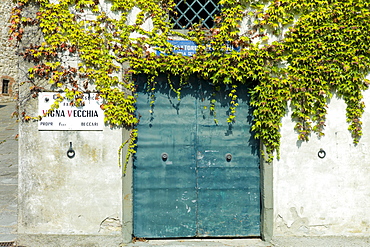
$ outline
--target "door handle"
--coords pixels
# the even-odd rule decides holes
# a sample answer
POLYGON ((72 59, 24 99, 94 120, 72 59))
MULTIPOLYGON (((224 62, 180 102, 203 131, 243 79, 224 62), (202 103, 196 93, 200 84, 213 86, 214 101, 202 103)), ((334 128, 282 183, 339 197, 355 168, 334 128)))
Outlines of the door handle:
POLYGON ((162 152, 161 157, 163 161, 167 161, 168 157, 168 154, 167 153, 163 153, 162 152))
POLYGON ((228 152, 225 156, 226 161, 229 162, 232 160, 232 155, 229 153, 228 152))

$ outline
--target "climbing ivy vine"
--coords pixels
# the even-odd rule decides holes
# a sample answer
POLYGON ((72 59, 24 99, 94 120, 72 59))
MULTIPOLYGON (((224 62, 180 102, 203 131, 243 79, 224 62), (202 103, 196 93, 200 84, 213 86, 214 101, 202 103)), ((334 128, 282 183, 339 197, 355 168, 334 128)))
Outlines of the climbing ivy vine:
MULTIPOLYGON (((57 91, 63 90, 77 105, 81 103, 80 95, 84 92, 95 91, 104 99, 105 122, 111 125, 132 127, 131 139, 124 143, 129 145, 129 155, 134 153, 136 133, 135 125, 139 122, 135 115, 135 83, 132 79, 133 74, 147 74, 154 90, 155 86, 154 78, 160 74, 179 75, 183 84, 192 73, 215 84, 231 84, 229 122, 237 121, 234 114, 237 108, 238 83, 250 84, 251 104, 254 108, 254 123, 252 129, 265 146, 264 157, 271 162, 275 151, 279 152, 281 120, 287 112, 288 102, 290 102, 299 140, 308 140, 312 133, 324 135, 325 119, 328 101, 335 93, 347 103, 347 119, 354 143, 358 142, 362 134, 360 119, 365 107, 362 101, 362 93, 368 86, 369 82, 366 78, 370 71, 370 3, 362 0, 267 0, 263 1, 249 0, 220 0, 221 13, 214 17, 215 26, 207 31, 198 23, 186 32, 172 30, 168 16, 175 11, 175 0, 108 0, 104 2, 97 0, 18 0, 10 20, 11 38, 16 40, 22 57, 34 65, 28 69, 28 82, 31 86, 31 91, 36 94, 44 89, 37 82, 42 79, 48 80, 51 88, 57 91), (197 45, 197 52, 190 57, 175 53, 170 39, 182 39, 194 41, 197 45), (22 38, 36 27, 44 39, 38 43, 22 43, 22 38), (76 63, 65 63, 73 58, 76 63)), ((42 117, 31 117, 24 113, 24 121, 42 117)), ((175 93, 181 94, 181 88, 174 88, 175 93)), ((210 110, 214 112, 214 103, 210 102, 210 110)))

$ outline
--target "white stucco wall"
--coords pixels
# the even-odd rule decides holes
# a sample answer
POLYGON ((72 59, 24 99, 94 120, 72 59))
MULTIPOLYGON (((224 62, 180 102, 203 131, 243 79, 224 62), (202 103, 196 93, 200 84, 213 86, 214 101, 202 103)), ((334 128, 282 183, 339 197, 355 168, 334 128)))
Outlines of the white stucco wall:
MULTIPOLYGON (((127 136, 127 130, 123 128, 110 128, 107 124, 102 131, 39 131, 37 122, 19 122, 19 188, 18 225, 19 243, 28 246, 75 246, 79 243, 83 245, 90 241, 94 246, 118 246, 123 240, 122 230, 131 223, 123 222, 124 215, 123 210, 122 183, 122 169, 118 163, 118 149, 127 136), (76 153, 75 157, 71 158, 66 157, 71 142, 76 153)), ((33 99, 29 97, 29 85, 26 84, 20 88, 20 112, 25 111, 28 116, 38 116, 38 98, 33 99)), ((20 58, 20 67, 19 74, 20 80, 27 80, 25 72, 33 64, 28 64, 20 58)), ((77 67, 78 57, 64 54, 63 59, 64 64, 77 67)), ((95 19, 94 14, 86 13, 83 19, 95 19)), ((47 89, 51 87, 46 81, 38 82, 47 89)), ((104 9, 109 9, 109 4, 102 3, 100 7, 104 9)), ((130 195, 130 185, 125 191, 130 195)), ((114 18, 114 13, 108 13, 114 18)))
MULTIPOLYGON (((26 243, 22 236, 33 235, 68 235, 101 236, 103 240, 105 236, 116 237, 116 242, 120 242, 122 238, 122 172, 118 164, 118 149, 122 142, 122 128, 112 129, 107 126, 101 131, 38 131, 37 122, 21 122, 19 132, 19 179, 18 234, 22 244, 26 243), (74 158, 67 158, 70 141, 76 154, 74 158)), ((32 113, 37 114, 37 99, 27 103, 28 113, 32 113)), ((27 246, 40 246, 35 243, 27 246)))
MULTIPOLYGON (((27 246, 76 246, 78 242, 86 244, 88 238, 97 246, 118 246, 122 241, 122 221, 123 216, 122 197, 122 169, 118 164, 118 150, 123 141, 124 128, 110 128, 107 124, 102 131, 62 131, 58 130, 50 131, 38 131, 38 122, 19 122, 19 172, 18 239, 20 244, 27 246), (76 155, 72 159, 66 156, 71 141, 76 155), (50 236, 57 236, 57 238, 47 240, 50 236)), ((29 84, 20 87, 20 112, 25 111, 27 115, 38 116, 38 98, 29 98, 29 84)), ((27 80, 25 72, 33 64, 28 64, 20 58, 20 65, 19 76, 21 81, 27 80)), ((78 57, 65 55, 62 61, 67 65, 77 67, 78 57)), ((40 84, 51 91, 50 85, 46 82, 40 80, 40 84)))
POLYGON ((287 236, 291 235, 302 236, 332 235, 355 236, 370 236, 370 152, 369 148, 370 142, 370 91, 365 91, 364 101, 367 107, 363 116, 363 136, 357 146, 354 145, 346 121, 344 100, 335 97, 330 101, 325 131, 325 136, 320 139, 313 135, 308 143, 297 141, 297 135, 293 130, 295 124, 291 120, 290 116, 286 116, 282 121, 281 158, 274 161, 274 236, 287 236), (321 159, 317 156, 321 147, 326 153, 326 157, 321 159))

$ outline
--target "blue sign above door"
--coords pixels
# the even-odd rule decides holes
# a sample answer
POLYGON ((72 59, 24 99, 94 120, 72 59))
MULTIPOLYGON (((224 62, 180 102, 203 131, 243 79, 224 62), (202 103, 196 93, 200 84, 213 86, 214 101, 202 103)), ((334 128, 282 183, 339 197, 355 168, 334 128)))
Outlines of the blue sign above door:
MULTIPOLYGON (((169 44, 170 42, 174 47, 173 53, 174 52, 176 54, 181 54, 184 56, 191 56, 195 54, 196 52, 197 46, 195 42, 187 40, 168 40, 169 44)), ((161 52, 157 51, 157 55, 161 54, 161 52)))
MULTIPOLYGON (((191 56, 195 54, 197 49, 197 45, 194 41, 184 40, 168 40, 168 42, 172 44, 174 46, 173 53, 177 54, 181 54, 184 56, 191 56)), ((232 51, 240 51, 240 47, 235 47, 230 44, 231 43, 226 43, 225 50, 226 53, 230 53, 232 51)), ((208 52, 212 52, 213 50, 211 45, 206 45, 206 48, 208 52)), ((163 53, 157 50, 156 53, 158 55, 163 54, 163 53)))

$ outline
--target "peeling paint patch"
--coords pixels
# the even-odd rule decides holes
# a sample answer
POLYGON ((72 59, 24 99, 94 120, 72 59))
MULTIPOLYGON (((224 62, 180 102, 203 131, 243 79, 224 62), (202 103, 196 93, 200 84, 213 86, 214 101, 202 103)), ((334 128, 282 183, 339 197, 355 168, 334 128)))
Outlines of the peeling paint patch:
MULTIPOLYGON (((281 232, 288 233, 293 233, 300 232, 306 234, 308 234, 310 230, 309 227, 309 222, 308 218, 304 217, 300 217, 295 207, 291 207, 290 210, 292 216, 294 221, 289 225, 284 219, 282 215, 278 215, 278 219, 276 220, 277 224, 277 226, 281 232)), ((303 206, 300 211, 303 212, 303 206)))
MULTIPOLYGON (((303 213, 304 209, 302 206, 300 209, 300 213, 298 213, 296 208, 292 207, 291 209, 290 207, 291 217, 285 217, 290 219, 293 218, 293 223, 292 221, 289 225, 289 221, 285 219, 282 215, 278 215, 276 220, 278 231, 279 229, 280 233, 287 234, 307 236, 308 235, 313 235, 317 236, 324 235, 329 228, 331 228, 331 224, 313 224, 309 224, 309 221, 307 217, 300 217, 303 213)), ((325 219, 325 217, 320 217, 321 221, 325 219)))
POLYGON ((119 219, 118 218, 114 218, 108 217, 101 222, 100 227, 98 232, 101 233, 106 234, 116 232, 120 232, 122 229, 122 225, 119 219))
POLYGON ((127 194, 124 196, 124 200, 131 200, 132 198, 132 194, 127 194))

